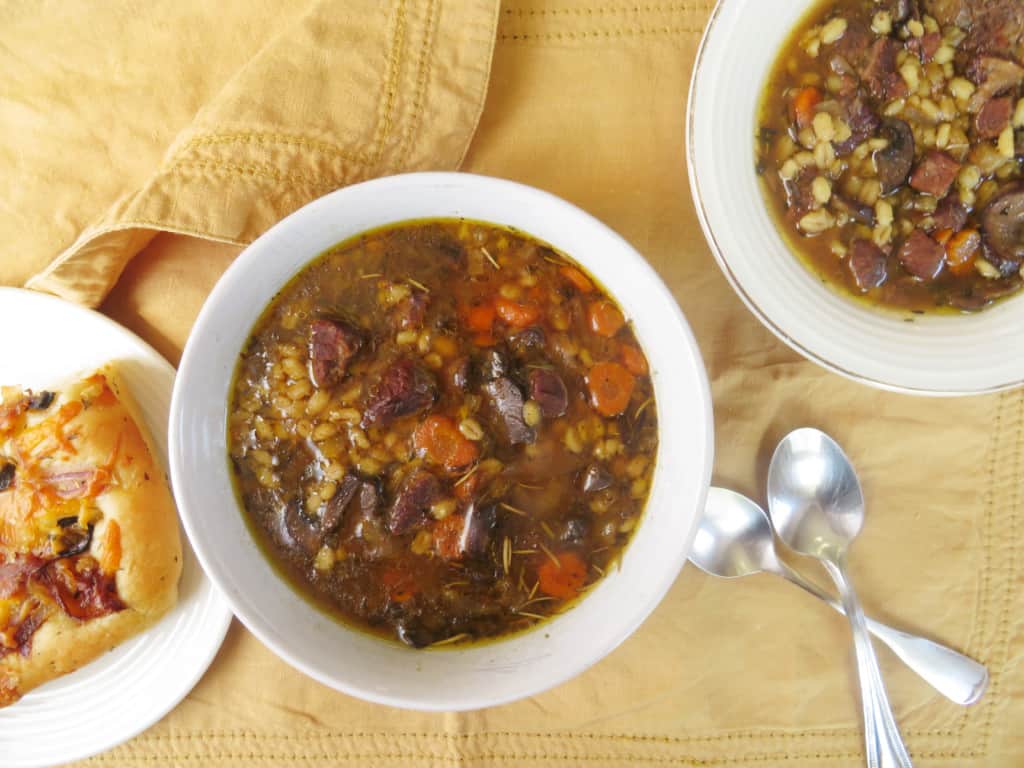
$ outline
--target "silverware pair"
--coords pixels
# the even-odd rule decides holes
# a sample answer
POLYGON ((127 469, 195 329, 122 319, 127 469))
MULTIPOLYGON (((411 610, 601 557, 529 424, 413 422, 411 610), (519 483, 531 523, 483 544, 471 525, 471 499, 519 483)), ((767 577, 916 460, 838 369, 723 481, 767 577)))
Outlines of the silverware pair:
POLYGON ((864 499, 856 473, 842 449, 826 433, 805 427, 785 436, 772 457, 768 475, 769 514, 749 498, 725 489, 711 488, 689 559, 710 575, 731 578, 762 572, 778 574, 847 615, 853 634, 863 711, 868 766, 911 766, 911 762, 902 740, 885 691, 869 632, 886 644, 905 663, 948 699, 965 706, 978 701, 988 684, 988 671, 983 665, 939 643, 898 630, 865 617, 845 568, 848 548, 864 524, 864 499), (836 584, 840 597, 839 602, 778 559, 772 524, 780 539, 795 552, 819 559, 836 584))

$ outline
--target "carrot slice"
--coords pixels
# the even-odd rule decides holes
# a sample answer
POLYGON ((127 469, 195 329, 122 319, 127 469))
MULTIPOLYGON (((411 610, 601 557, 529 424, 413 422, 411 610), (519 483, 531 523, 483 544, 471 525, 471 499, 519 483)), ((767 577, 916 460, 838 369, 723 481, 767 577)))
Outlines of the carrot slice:
POLYGON ((122 554, 120 529, 115 519, 107 522, 105 537, 99 561, 102 572, 109 575, 113 574, 119 568, 122 554))
POLYGON ((477 445, 462 435, 454 421, 446 416, 434 414, 428 417, 418 425, 413 434, 413 444, 416 452, 436 464, 443 466, 448 472, 462 471, 476 460, 479 453, 477 445))
POLYGON ((954 234, 953 229, 943 229, 936 232, 932 235, 933 239, 943 245, 947 244, 954 234))
POLYGON ((537 305, 520 303, 499 297, 495 304, 495 308, 499 317, 510 326, 521 328, 534 324, 540 316, 540 309, 537 305))
POLYGON ((586 294, 590 293, 594 290, 594 286, 591 280, 579 269, 570 265, 564 265, 559 270, 560 274, 582 293, 586 294))
POLYGON ((578 555, 572 552, 562 552, 557 554, 558 564, 548 558, 538 569, 539 590, 549 596, 565 600, 575 598, 586 583, 587 565, 578 555))
POLYGON ((105 384, 100 394, 91 401, 91 405, 108 406, 117 404, 118 400, 116 394, 105 384))
POLYGON ((91 405, 97 405, 106 406, 116 404, 118 401, 116 394, 110 388, 104 375, 97 373, 85 380, 92 385, 101 387, 98 395, 88 397, 88 399, 91 405))
POLYGON ((970 274, 973 269, 977 254, 981 246, 981 237, 979 231, 972 229, 965 229, 952 236, 946 244, 946 261, 951 272, 956 275, 970 274))
POLYGON ((496 340, 492 333, 486 332, 488 333, 477 333, 472 339, 473 344, 479 347, 490 347, 496 345, 496 340))
POLYGON ((435 550, 438 555, 448 560, 456 560, 461 558, 462 554, 460 541, 466 518, 461 514, 452 514, 434 524, 432 533, 435 550))
POLYGON ((471 330, 480 333, 488 333, 491 331, 495 317, 495 307, 490 304, 479 304, 464 309, 463 314, 466 326, 471 330))
POLYGON ((390 599, 395 602, 402 603, 412 598, 418 590, 416 583, 409 574, 395 567, 389 567, 381 573, 380 579, 390 599))
POLYGON ((589 326, 593 332, 603 336, 610 337, 614 336, 625 323, 623 315, 613 303, 607 300, 601 300, 590 303, 588 307, 588 314, 589 326))
POLYGON ((23 431, 16 439, 16 448, 23 453, 40 456, 46 451, 62 450, 69 454, 77 453, 75 446, 64 433, 64 427, 84 409, 83 403, 79 400, 73 400, 62 405, 56 414, 38 424, 23 431))
POLYGON ((647 374, 648 368, 646 359, 642 352, 636 347, 631 345, 623 345, 621 352, 621 358, 624 365, 629 371, 635 375, 639 376, 647 374))
POLYGON ((602 362, 594 365, 587 374, 586 379, 592 405, 601 415, 609 417, 616 416, 622 413, 628 405, 635 385, 635 377, 623 366, 614 362, 602 362))
POLYGON ((479 473, 475 473, 454 485, 454 493, 456 498, 463 503, 470 501, 475 495, 480 483, 479 473))
POLYGON ((796 93, 791 104, 791 117, 801 129, 811 126, 816 112, 816 106, 824 99, 821 92, 817 87, 807 86, 796 93))

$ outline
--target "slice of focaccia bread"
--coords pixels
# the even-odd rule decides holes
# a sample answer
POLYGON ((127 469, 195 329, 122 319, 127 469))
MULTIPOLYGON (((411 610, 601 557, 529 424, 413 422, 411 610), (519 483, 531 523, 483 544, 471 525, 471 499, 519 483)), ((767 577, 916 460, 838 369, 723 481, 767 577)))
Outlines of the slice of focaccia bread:
POLYGON ((167 483, 144 423, 112 364, 58 392, 31 392, 5 386, 0 399, 0 707, 12 703, 36 686, 78 668, 155 622, 175 604, 181 567, 181 549, 176 512, 167 483))

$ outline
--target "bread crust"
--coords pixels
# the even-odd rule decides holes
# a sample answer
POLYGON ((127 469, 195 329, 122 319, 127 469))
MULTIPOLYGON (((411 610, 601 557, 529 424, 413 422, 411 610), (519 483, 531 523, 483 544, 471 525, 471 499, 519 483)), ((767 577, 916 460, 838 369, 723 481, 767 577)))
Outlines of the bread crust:
MULTIPOLYGON (((87 620, 74 619, 56 605, 33 636, 29 656, 10 653, 0 659, 0 706, 9 704, 34 687, 78 668, 159 620, 175 603, 182 564, 181 546, 176 509, 152 441, 139 412, 113 363, 98 371, 117 400, 85 408, 66 425, 65 432, 76 433, 74 462, 77 466, 110 467, 111 481, 93 500, 102 515, 94 528, 89 553, 104 567, 112 570, 118 596, 125 609, 87 620)), ((97 389, 95 376, 68 386, 60 395, 60 402, 69 402, 97 389)))

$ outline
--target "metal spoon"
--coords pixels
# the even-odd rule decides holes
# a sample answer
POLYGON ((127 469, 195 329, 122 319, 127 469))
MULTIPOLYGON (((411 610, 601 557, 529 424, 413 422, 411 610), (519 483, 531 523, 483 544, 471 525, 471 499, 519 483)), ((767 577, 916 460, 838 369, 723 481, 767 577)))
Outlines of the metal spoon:
POLYGON ((889 703, 862 610, 846 571, 847 549, 862 527, 864 516, 864 500, 859 482, 849 461, 835 441, 819 430, 804 428, 788 434, 774 451, 768 474, 769 513, 781 539, 796 551, 819 558, 835 582, 852 629, 860 684, 865 733, 868 768, 909 767, 911 763, 889 703))
MULTIPOLYGON (((711 487, 689 559, 701 569, 714 576, 732 578, 763 572, 775 573, 827 603, 839 613, 845 613, 841 604, 779 559, 775 547, 773 531, 767 513, 751 499, 727 489, 711 487)), ((868 630, 888 646, 906 664, 939 692, 954 702, 963 705, 973 704, 980 698, 988 684, 988 672, 985 666, 947 647, 927 639, 898 630, 866 617, 868 630)))

